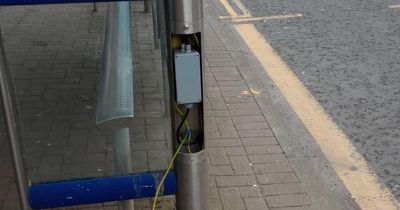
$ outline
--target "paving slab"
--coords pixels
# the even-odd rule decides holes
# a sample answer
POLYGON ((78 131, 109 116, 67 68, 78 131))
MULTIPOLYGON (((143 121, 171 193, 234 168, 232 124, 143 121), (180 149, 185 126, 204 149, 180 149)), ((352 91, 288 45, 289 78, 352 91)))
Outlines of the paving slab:
MULTIPOLYGON (((31 181, 36 182, 81 177, 110 175, 114 173, 112 142, 110 134, 99 131, 94 124, 94 114, 99 66, 101 62, 102 36, 106 10, 104 4, 99 4, 97 13, 92 13, 92 4, 77 5, 5 8, 0 12, 1 18, 10 65, 15 74, 17 89, 22 111, 27 155, 27 168, 31 181)), ((243 72, 243 67, 236 59, 237 52, 232 52, 220 34, 223 23, 210 22, 206 17, 205 26, 205 110, 206 144, 208 150, 210 210, 314 209, 305 185, 299 179, 290 159, 277 138, 272 126, 259 104, 253 90, 243 72)), ((151 15, 142 12, 141 4, 135 2, 132 10, 133 24, 132 30, 135 67, 135 110, 137 114, 132 129, 132 160, 134 160, 134 172, 165 169, 171 156, 171 147, 168 128, 169 119, 165 116, 163 86, 160 51, 153 47, 151 15)), ((0 140, 0 162, 5 163, 0 165, 0 186, 0 210, 17 209, 18 205, 7 143, 0 140)), ((114 202, 70 208, 73 209, 117 209, 117 204, 114 202)), ((159 209, 175 209, 174 196, 160 198, 159 209)), ((150 209, 151 199, 135 201, 135 209, 150 209)), ((207 6, 206 13, 214 15, 207 6)), ((2 126, 4 132, 4 121, 0 121, 2 126)))

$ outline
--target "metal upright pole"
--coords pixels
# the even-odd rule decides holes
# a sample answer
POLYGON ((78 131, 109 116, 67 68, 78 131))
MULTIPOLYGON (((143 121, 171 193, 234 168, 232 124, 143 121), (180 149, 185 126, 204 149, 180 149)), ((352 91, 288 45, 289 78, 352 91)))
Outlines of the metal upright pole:
POLYGON ((162 35, 162 22, 164 22, 164 26, 165 28, 165 23, 164 6, 164 0, 155 0, 157 13, 158 32, 158 37, 160 40, 161 43, 162 35))
POLYGON ((149 13, 150 11, 150 1, 152 0, 144 0, 144 11, 145 13, 149 13))
MULTIPOLYGON (((131 31, 130 2, 121 2, 110 3, 108 8, 107 21, 103 62, 103 67, 100 74, 98 101, 96 113, 96 124, 100 127, 113 131, 113 141, 116 175, 128 175, 132 173, 132 168, 129 129, 128 127, 131 123, 134 115, 133 86, 133 71, 131 41, 131 31)), ((119 210, 134 210, 134 200, 124 200, 119 202, 119 210)))
MULTIPOLYGON (((114 154, 116 166, 116 175, 127 175, 131 173, 132 171, 131 155, 130 146, 129 128, 122 128, 114 131, 113 136, 113 140, 114 154)), ((132 200, 125 200, 119 202, 119 209, 122 210, 133 210, 134 208, 134 201, 132 200)))
POLYGON ((150 0, 151 2, 152 10, 153 28, 154 46, 157 50, 160 46, 159 37, 159 32, 158 15, 159 17, 157 6, 156 0, 150 0))
POLYGON ((113 136, 114 154, 116 161, 115 160, 116 166, 116 174, 119 175, 126 175, 132 172, 132 166, 130 154, 130 143, 129 132, 129 128, 122 128, 114 131, 113 136))
POLYGON ((1 92, 3 103, 4 110, 7 126, 10 146, 16 178, 18 191, 20 200, 20 205, 23 210, 28 210, 30 209, 26 192, 27 186, 20 145, 21 140, 19 130, 18 116, 16 107, 16 103, 12 83, 8 81, 12 79, 10 73, 6 65, 6 60, 3 46, 1 32, 0 28, 0 84, 1 92))
POLYGON ((168 112, 169 102, 169 90, 168 69, 168 56, 167 37, 166 26, 165 5, 164 0, 156 0, 157 6, 157 14, 159 29, 159 35, 160 47, 162 63, 163 78, 164 84, 164 113, 166 116, 170 116, 170 112, 168 112))
POLYGON ((92 14, 93 16, 93 13, 98 12, 97 5, 97 4, 95 1, 93 4, 92 14))
POLYGON ((170 96, 170 100, 172 136, 174 148, 174 152, 178 152, 174 164, 174 168, 176 179, 176 210, 209 210, 208 197, 207 153, 205 149, 204 128, 204 109, 202 96, 203 96, 204 61, 203 28, 203 0, 165 0, 166 31, 165 37, 166 37, 168 53, 168 69, 170 96), (175 109, 178 103, 182 108, 186 107, 187 113, 186 117, 190 128, 190 142, 186 142, 181 143, 179 129, 184 121, 175 109), (196 95, 199 90, 201 100, 193 100, 187 103, 183 103, 178 100, 178 91, 182 91, 190 90, 189 96, 196 95), (181 73, 183 69, 188 70, 193 70, 197 76, 183 75, 181 73), (179 88, 187 82, 192 84, 183 90, 179 88), (194 53, 201 58, 194 58, 191 53, 194 53), (184 82, 179 79, 180 76, 184 77, 184 82), (183 62, 186 65, 176 65, 183 62))

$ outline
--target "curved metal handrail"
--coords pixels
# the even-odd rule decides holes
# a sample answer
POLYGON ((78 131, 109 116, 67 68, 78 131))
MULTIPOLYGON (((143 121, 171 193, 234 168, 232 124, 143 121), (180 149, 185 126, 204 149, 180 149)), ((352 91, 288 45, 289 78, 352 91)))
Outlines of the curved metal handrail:
POLYGON ((131 45, 130 2, 119 2, 117 3, 111 3, 108 11, 104 50, 103 57, 103 63, 100 75, 99 88, 96 118, 96 124, 102 128, 113 129, 128 127, 134 116, 133 80, 132 50, 131 45))

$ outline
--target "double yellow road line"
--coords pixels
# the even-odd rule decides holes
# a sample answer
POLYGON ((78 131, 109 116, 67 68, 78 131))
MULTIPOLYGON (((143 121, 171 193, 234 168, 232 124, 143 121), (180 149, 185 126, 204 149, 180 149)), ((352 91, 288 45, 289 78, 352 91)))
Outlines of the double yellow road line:
MULTIPOLYGON (((399 202, 395 200, 393 194, 384 185, 380 184, 376 175, 370 172, 366 161, 356 149, 348 138, 330 117, 279 55, 275 51, 263 36, 258 31, 253 24, 246 23, 244 24, 234 24, 236 30, 264 68, 266 72, 279 89, 290 105, 309 131, 329 161, 331 165, 350 193, 356 202, 362 209, 371 210, 398 210, 400 206, 399 202)), ((254 18, 251 14, 242 4, 239 0, 232 0, 244 15, 239 15, 226 0, 219 0, 229 14, 233 19, 238 18, 254 18)), ((300 15, 287 15, 280 18, 286 18, 301 17, 300 15)))

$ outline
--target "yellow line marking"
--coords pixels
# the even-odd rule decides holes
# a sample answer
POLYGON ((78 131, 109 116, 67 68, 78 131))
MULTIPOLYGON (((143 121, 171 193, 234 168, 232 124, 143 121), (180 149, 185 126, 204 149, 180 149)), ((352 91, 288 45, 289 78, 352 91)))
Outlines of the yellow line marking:
POLYGON ((251 14, 247 9, 241 2, 240 0, 233 0, 233 1, 238 7, 244 15, 244 16, 248 16, 251 17, 251 14))
POLYGON ((387 188, 379 184, 376 176, 369 171, 367 163, 364 159, 357 151, 346 136, 337 126, 320 105, 286 64, 257 30, 253 24, 244 24, 234 26, 262 65, 268 74, 280 90, 296 113, 302 121, 329 160, 334 169, 352 195, 355 200, 362 209, 369 209, 374 210, 383 209, 387 210, 396 209, 396 204, 391 200, 393 196, 387 188))
POLYGON ((237 15, 239 16, 219 16, 218 18, 219 20, 232 19, 236 19, 249 18, 249 16, 237 15))
MULTIPOLYGON (((376 175, 370 172, 366 161, 351 143, 347 136, 341 131, 330 117, 282 59, 265 39, 257 30, 253 24, 243 24, 239 25, 235 25, 235 28, 250 49, 264 68, 267 73, 277 86, 293 109, 302 121, 322 150, 330 162, 333 168, 360 207, 366 210, 398 210, 400 207, 399 203, 387 188, 379 183, 376 175)), ((230 15, 234 16, 237 12, 231 13, 232 7, 228 4, 223 4, 230 15)))
POLYGON ((235 17, 239 16, 238 15, 236 12, 231 6, 227 0, 219 0, 220 2, 225 8, 230 16, 235 17))
POLYGON ((301 14, 294 14, 292 15, 283 15, 269 16, 257 17, 239 16, 235 17, 227 16, 221 16, 218 18, 222 20, 226 19, 230 19, 232 21, 230 22, 238 23, 256 21, 264 21, 281 19, 298 18, 304 16, 301 14))
POLYGON ((396 9, 400 8, 400 4, 396 5, 393 5, 387 6, 392 9, 396 9))

